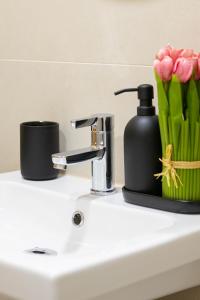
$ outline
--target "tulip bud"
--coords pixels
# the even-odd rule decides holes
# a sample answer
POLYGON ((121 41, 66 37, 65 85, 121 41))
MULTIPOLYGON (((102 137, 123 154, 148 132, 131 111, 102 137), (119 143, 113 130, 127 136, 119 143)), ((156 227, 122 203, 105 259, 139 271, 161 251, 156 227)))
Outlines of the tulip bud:
POLYGON ((169 56, 172 58, 174 63, 176 62, 176 61, 180 56, 183 50, 181 49, 177 49, 173 47, 171 47, 170 54, 169 56))
POLYGON ((166 46, 166 47, 160 49, 157 54, 156 57, 158 60, 163 60, 165 56, 169 56, 170 54, 170 46, 166 46))
POLYGON ((193 49, 183 49, 181 52, 180 56, 183 57, 188 58, 192 58, 194 54, 194 53, 193 49))
POLYGON ((188 81, 191 77, 193 73, 194 63, 194 61, 190 58, 180 57, 176 60, 176 64, 175 62, 173 73, 177 76, 180 81, 180 82, 184 83, 188 81))
POLYGON ((154 68, 156 72, 163 81, 167 81, 171 80, 173 69, 173 61, 171 57, 167 56, 165 56, 161 61, 157 59, 154 62, 154 68))

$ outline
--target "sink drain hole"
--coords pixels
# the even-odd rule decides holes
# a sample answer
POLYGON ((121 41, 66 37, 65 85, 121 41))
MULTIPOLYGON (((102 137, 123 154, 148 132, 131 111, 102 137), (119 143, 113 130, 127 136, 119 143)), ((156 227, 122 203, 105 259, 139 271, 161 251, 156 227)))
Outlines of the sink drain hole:
POLYGON ((72 223, 76 226, 82 226, 84 222, 84 216, 82 212, 81 211, 77 211, 73 213, 72 219, 72 223))
POLYGON ((37 247, 30 249, 24 251, 30 254, 43 255, 57 255, 57 252, 51 249, 37 247))

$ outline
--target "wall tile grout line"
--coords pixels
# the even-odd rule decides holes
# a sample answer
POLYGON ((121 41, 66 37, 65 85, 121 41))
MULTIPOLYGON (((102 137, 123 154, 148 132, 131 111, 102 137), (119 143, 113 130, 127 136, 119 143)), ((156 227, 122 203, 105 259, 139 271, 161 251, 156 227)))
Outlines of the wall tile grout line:
POLYGON ((35 60, 11 59, 0 59, 0 64, 1 62, 16 63, 43 63, 60 64, 69 64, 86 65, 103 66, 108 66, 125 67, 141 67, 152 68, 152 66, 151 65, 135 64, 131 64, 113 63, 109 63, 91 62, 85 62, 71 61, 67 61, 41 60, 35 60))

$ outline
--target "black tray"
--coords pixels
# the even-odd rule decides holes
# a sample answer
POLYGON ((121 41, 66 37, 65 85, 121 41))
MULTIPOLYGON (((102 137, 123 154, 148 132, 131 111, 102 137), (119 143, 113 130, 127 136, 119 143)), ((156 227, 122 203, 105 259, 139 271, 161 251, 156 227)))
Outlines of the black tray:
POLYGON ((200 202, 183 201, 179 200, 172 200, 158 196, 135 192, 128 190, 124 187, 123 186, 122 190, 125 201, 132 204, 141 206, 149 208, 161 210, 175 213, 186 214, 200 214, 200 202))

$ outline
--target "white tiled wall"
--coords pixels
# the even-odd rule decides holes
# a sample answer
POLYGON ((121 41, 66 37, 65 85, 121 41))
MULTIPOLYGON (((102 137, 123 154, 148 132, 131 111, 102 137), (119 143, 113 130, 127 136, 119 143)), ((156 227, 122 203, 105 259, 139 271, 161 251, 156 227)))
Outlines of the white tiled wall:
POLYGON ((0 23, 0 39, 1 43, 0 52, 1 59, 10 59, 58 61, 94 63, 151 65, 152 57, 156 49, 168 41, 179 46, 188 46, 198 48, 199 44, 198 38, 200 33, 199 20, 200 1, 196 0, 184 1, 186 0, 86 0, 82 1, 78 0, 33 0, 2 0, 0 3, 0 10, 1 14, 0 23))
MULTIPOLYGON (((62 151, 65 147, 69 149, 85 146, 89 141, 89 134, 88 129, 72 130, 69 124, 70 119, 98 112, 110 112, 115 114, 115 136, 116 178, 117 182, 123 182, 123 131, 126 123, 136 112, 137 100, 136 95, 129 94, 117 97, 113 97, 113 92, 118 89, 128 87, 133 87, 141 83, 154 83, 153 72, 151 68, 154 54, 159 48, 169 42, 178 47, 193 47, 200 52, 200 0, 83 0, 17 0, 0 0, 0 7, 0 172, 19 168, 19 123, 28 120, 55 120, 61 123, 62 137, 62 151)), ((90 170, 89 164, 69 168, 69 172, 89 176, 90 170)))

